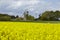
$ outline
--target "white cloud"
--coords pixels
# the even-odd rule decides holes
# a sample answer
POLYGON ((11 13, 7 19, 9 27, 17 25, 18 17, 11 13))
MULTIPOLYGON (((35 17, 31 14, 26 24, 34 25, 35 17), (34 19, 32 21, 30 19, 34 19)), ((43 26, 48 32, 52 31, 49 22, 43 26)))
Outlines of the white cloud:
POLYGON ((20 1, 21 2, 17 1, 19 2, 13 2, 6 8, 16 9, 21 6, 22 6, 22 2, 20 1))
POLYGON ((11 2, 7 8, 14 9, 16 9, 22 6, 24 6, 29 5, 30 7, 30 5, 33 6, 37 4, 38 3, 40 2, 38 1, 13 1, 15 2, 11 2))

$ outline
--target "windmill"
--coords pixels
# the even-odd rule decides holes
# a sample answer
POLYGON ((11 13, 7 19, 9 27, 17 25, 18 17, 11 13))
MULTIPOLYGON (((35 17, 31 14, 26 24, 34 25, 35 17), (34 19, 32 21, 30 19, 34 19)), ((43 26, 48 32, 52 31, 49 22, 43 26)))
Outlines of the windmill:
POLYGON ((28 18, 26 18, 29 12, 30 11, 26 11, 25 9, 24 16, 24 21, 28 20, 26 19, 28 18))

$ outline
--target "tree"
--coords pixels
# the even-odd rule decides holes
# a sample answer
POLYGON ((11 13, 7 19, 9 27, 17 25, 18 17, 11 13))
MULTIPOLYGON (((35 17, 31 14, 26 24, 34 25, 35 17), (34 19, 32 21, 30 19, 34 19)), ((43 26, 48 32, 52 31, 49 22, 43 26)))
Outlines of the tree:
POLYGON ((34 20, 34 16, 29 15, 27 18, 27 20, 32 21, 34 20))
POLYGON ((18 14, 16 17, 17 18, 19 18, 18 14))
POLYGON ((38 20, 42 19, 41 18, 41 14, 39 14, 38 20))
POLYGON ((59 19, 57 18, 60 18, 60 12, 58 11, 52 12, 54 11, 46 11, 42 14, 41 19, 42 20, 50 20, 53 21, 51 20, 55 21, 59 19))
POLYGON ((15 21, 23 21, 23 18, 21 17, 18 18, 17 17, 15 21))
POLYGON ((11 19, 11 17, 9 16, 2 16, 1 18, 0 16, 0 21, 10 21, 11 19))
POLYGON ((0 17, 0 21, 10 21, 11 18, 10 15, 6 14, 2 14, 1 12, 0 17))
POLYGON ((10 15, 11 19, 15 19, 16 18, 13 14, 11 17, 10 15))
POLYGON ((24 14, 24 20, 29 21, 34 20, 34 16, 29 15, 29 11, 25 11, 24 14))

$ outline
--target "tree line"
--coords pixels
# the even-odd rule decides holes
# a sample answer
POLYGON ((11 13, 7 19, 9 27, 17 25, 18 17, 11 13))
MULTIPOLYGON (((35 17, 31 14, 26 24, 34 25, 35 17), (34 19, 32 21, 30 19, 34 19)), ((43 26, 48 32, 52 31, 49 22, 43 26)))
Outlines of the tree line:
POLYGON ((29 11, 25 11, 23 14, 24 16, 23 17, 19 17, 17 14, 17 16, 5 14, 0 13, 0 21, 60 21, 60 11, 56 10, 58 11, 46 11, 39 15, 38 16, 40 17, 36 18, 33 16, 29 14, 29 11))

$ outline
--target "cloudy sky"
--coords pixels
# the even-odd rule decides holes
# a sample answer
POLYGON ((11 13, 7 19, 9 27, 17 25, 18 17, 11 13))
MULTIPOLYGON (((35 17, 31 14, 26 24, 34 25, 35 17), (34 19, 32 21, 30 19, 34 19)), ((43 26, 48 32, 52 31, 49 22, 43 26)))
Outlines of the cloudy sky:
POLYGON ((58 10, 60 10, 60 0, 0 0, 0 13, 6 13, 10 15, 17 15, 22 16, 24 11, 27 10, 28 10, 30 14, 36 17, 39 16, 37 15, 47 10, 55 10, 53 11, 58 10))

